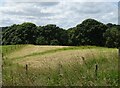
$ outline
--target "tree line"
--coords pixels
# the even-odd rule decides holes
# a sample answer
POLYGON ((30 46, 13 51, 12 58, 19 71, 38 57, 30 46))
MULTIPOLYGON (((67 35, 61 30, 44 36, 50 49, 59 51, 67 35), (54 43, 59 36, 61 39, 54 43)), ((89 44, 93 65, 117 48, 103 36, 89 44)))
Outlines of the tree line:
POLYGON ((8 27, 2 27, 2 45, 10 45, 23 44, 27 44, 44 45, 63 45, 72 46, 89 45, 99 46, 112 47, 119 47, 120 45, 120 25, 112 24, 113 23, 104 24, 94 19, 86 19, 80 24, 79 24, 75 27, 67 29, 64 29, 59 27, 54 24, 50 24, 43 26, 37 26, 33 23, 27 22, 20 24, 14 24, 8 27))

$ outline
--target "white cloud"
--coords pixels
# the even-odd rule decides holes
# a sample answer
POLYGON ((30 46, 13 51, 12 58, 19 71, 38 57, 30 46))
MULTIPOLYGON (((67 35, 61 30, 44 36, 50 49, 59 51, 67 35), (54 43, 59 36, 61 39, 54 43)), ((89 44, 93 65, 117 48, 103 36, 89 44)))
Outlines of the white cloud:
POLYGON ((119 2, 119 0, 5 0, 8 2, 55 2, 64 1, 67 2, 65 1, 70 2, 119 2))
POLYGON ((60 2, 41 2, 33 3, 32 0, 29 0, 29 2, 13 2, 13 0, 10 0, 8 3, 7 1, 3 4, 5 5, 0 6, 0 16, 2 17, 0 20, 0 26, 5 26, 15 24, 17 24, 29 21, 30 22, 32 22, 38 25, 55 24, 56 24, 61 27, 66 28, 72 27, 75 26, 80 23, 84 20, 88 18, 92 18, 96 19, 105 23, 111 22, 113 23, 117 23, 118 16, 117 18, 118 13, 118 9, 117 2, 116 3, 114 2, 71 2, 73 1, 69 2, 62 1, 60 2))

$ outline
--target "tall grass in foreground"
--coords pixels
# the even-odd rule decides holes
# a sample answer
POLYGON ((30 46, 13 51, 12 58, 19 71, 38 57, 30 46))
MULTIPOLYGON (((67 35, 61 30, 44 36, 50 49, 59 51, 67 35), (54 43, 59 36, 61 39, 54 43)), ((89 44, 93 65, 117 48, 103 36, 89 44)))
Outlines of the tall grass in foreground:
POLYGON ((28 65, 28 67, 26 71, 26 66, 22 66, 18 64, 14 63, 8 58, 4 58, 3 65, 3 86, 118 86, 118 56, 116 52, 115 51, 110 53, 106 52, 104 53, 110 55, 108 58, 107 56, 102 54, 102 53, 97 55, 99 56, 94 56, 94 54, 93 52, 93 57, 88 58, 80 57, 73 57, 73 59, 82 59, 82 65, 81 62, 66 63, 65 64, 62 62, 61 61, 57 63, 57 67, 54 69, 50 66, 46 67, 46 69, 32 68, 32 67, 28 65), (95 69, 96 63, 98 67, 97 73, 97 75, 96 77, 95 69))

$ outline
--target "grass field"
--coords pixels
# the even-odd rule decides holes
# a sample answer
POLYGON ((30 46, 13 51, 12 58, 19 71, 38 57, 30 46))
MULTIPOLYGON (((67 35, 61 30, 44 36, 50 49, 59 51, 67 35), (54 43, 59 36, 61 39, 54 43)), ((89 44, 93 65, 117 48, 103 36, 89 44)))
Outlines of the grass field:
POLYGON ((48 46, 28 45, 10 45, 8 46, 4 46, 2 47, 3 63, 3 71, 2 75, 3 81, 3 86, 117 86, 118 84, 118 50, 115 48, 108 48, 92 46, 75 46, 77 47, 69 46, 48 46))

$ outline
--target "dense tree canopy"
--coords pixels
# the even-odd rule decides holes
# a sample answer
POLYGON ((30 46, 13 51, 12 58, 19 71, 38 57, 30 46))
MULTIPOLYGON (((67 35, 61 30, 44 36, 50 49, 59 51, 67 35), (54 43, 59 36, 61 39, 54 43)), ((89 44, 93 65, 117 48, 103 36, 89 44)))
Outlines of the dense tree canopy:
POLYGON ((96 45, 103 46, 104 44, 103 33, 106 31, 107 27, 107 26, 102 23, 99 22, 93 19, 88 19, 84 21, 80 24, 75 27, 76 28, 70 29, 72 28, 69 29, 71 33, 69 34, 71 35, 69 35, 72 41, 72 43, 75 43, 77 45, 96 45))
POLYGON ((119 47, 120 45, 120 28, 116 27, 110 27, 112 28, 108 28, 104 34, 105 40, 106 38, 105 46, 110 47, 119 47))
POLYGON ((120 26, 115 24, 110 23, 106 24, 104 24, 96 20, 92 19, 87 19, 82 22, 82 23, 77 25, 76 27, 70 28, 67 30, 61 28, 53 24, 49 24, 44 26, 36 26, 35 24, 28 22, 26 22, 22 24, 17 25, 15 24, 11 26, 7 27, 3 27, 2 38, 2 43, 3 45, 20 44, 29 44, 46 45, 71 45, 69 46, 90 45, 102 46, 111 47, 119 47, 120 45, 120 26))
MULTIPOLYGON (((68 40, 67 32, 63 29, 56 26, 57 25, 50 24, 42 27, 40 25, 37 30, 37 37, 40 38, 42 37, 42 40, 44 37, 44 43, 42 44, 52 45, 50 44, 54 45, 52 44, 59 45, 66 45, 68 40)), ((39 44, 41 44, 40 42, 39 44)))
POLYGON ((15 24, 7 28, 3 33, 3 38, 2 36, 3 42, 2 40, 3 44, 7 45, 10 44, 35 44, 35 40, 34 42, 36 35, 36 28, 37 28, 35 24, 31 23, 24 23, 20 25, 15 25, 15 24))

